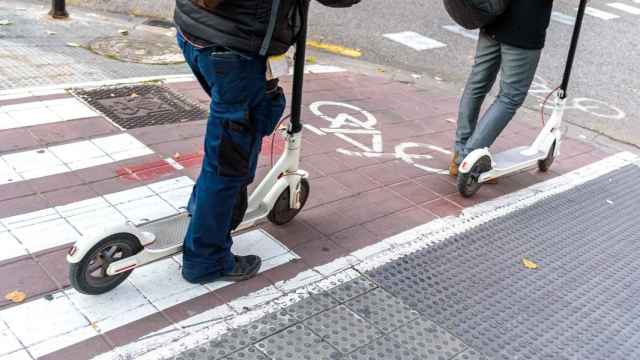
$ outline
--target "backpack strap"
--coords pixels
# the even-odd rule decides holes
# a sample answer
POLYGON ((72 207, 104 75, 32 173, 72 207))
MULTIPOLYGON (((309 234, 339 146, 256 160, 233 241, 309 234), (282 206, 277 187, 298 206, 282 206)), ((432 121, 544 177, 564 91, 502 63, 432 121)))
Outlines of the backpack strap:
POLYGON ((276 25, 277 21, 280 4, 280 0, 273 0, 271 9, 271 13, 266 33, 261 46, 260 53, 258 53, 262 56, 266 56, 272 40, 276 25))

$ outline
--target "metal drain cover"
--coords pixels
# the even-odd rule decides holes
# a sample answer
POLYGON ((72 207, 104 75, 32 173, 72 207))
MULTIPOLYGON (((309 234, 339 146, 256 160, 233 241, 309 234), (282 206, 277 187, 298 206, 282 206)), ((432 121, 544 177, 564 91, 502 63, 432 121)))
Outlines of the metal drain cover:
POLYGON ((129 129, 159 125, 171 124, 192 121, 203 120, 207 118, 207 112, 203 109, 161 85, 151 84, 139 85, 113 86, 90 89, 73 89, 72 93, 103 114, 113 122, 124 129, 129 129))

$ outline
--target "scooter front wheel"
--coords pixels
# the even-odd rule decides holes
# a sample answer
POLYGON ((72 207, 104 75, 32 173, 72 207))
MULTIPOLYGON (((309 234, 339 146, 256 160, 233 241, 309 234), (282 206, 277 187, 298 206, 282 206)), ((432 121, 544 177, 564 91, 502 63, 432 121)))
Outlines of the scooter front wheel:
POLYGON ((283 225, 291 221, 303 208, 308 198, 310 190, 310 185, 307 179, 303 178, 300 182, 300 188, 299 199, 300 207, 296 209, 290 207, 290 190, 288 186, 280 195, 276 201, 273 208, 269 213, 267 217, 271 222, 277 225, 283 225))
POLYGON ((78 292, 89 295, 97 295, 105 293, 115 288, 129 276, 132 270, 124 272, 111 276, 107 274, 108 267, 112 263, 135 255, 143 249, 138 240, 134 235, 126 233, 120 233, 118 234, 110 235, 99 242, 84 256, 80 262, 71 264, 70 269, 70 283, 78 292))
POLYGON ((474 164, 469 172, 464 173, 460 172, 457 179, 457 187, 460 194, 465 198, 469 198, 476 194, 482 185, 479 181, 480 175, 485 172, 491 169, 491 159, 487 156, 483 156, 474 164))

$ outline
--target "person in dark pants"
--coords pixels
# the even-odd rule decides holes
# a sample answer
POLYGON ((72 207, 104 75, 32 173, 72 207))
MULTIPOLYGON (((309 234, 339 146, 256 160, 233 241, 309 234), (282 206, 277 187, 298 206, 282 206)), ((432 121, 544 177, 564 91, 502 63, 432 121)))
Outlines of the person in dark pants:
POLYGON ((459 166, 463 159, 475 149, 490 147, 512 118, 525 99, 535 75, 542 49, 545 43, 546 31, 549 24, 553 5, 552 0, 512 0, 508 9, 491 24, 481 29, 477 46, 475 61, 460 102, 454 154, 449 170, 451 176, 457 176, 459 166), (500 88, 498 96, 478 122, 478 118, 483 101, 495 82, 499 71, 501 72, 500 88))
MULTIPOLYGON (((188 209, 191 219, 184 241, 182 275, 188 282, 201 283, 219 280, 232 281, 246 280, 257 274, 261 265, 260 256, 236 256, 231 252, 232 242, 231 233, 241 222, 247 207, 247 187, 254 179, 262 138, 273 132, 285 108, 285 99, 276 79, 267 79, 267 63, 270 56, 283 54, 295 43, 300 27, 300 14, 309 4, 309 0, 282 0, 278 2, 270 0, 177 0, 174 21, 178 29, 177 40, 187 62, 202 87, 212 97, 204 142, 204 156, 201 173, 196 182, 188 204, 188 209)), ((361 0, 317 0, 323 4, 332 7, 350 7, 361 0)))

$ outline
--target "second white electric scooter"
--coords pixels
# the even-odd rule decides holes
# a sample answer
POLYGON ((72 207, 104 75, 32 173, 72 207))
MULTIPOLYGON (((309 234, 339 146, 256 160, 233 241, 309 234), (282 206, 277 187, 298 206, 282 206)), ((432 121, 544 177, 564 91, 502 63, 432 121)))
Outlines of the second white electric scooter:
POLYGON ((587 0, 581 0, 579 6, 562 83, 555 93, 555 105, 551 116, 539 134, 531 145, 518 147, 493 155, 488 148, 477 149, 473 151, 462 160, 458 171, 457 188, 461 195, 465 197, 472 197, 480 188, 482 184, 494 179, 537 166, 540 171, 546 172, 559 154, 562 133, 561 126, 564 113, 569 80, 574 59, 587 0))
MULTIPOLYGON (((184 212, 180 214, 140 225, 126 223, 84 235, 69 251, 67 259, 70 265, 70 283, 79 292, 91 295, 101 294, 112 290, 125 280, 135 268, 178 254, 182 251, 182 244, 190 219, 188 213, 184 212)), ((303 10, 301 31, 296 46, 290 124, 285 128, 278 130, 285 139, 285 147, 284 152, 276 163, 248 199, 247 210, 238 230, 246 228, 265 218, 278 225, 286 224, 300 212, 308 199, 310 189, 307 173, 299 168, 302 134, 301 115, 302 93, 305 59, 307 9, 303 10)))

